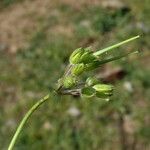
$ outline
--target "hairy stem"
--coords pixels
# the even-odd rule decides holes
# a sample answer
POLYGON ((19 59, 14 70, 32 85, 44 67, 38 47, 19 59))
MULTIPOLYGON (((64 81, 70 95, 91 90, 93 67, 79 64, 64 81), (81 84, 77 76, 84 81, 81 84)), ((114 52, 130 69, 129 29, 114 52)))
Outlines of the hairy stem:
POLYGON ((30 108, 30 109, 25 115, 19 125, 11 141, 9 145, 8 150, 12 150, 16 142, 18 137, 24 126, 27 121, 33 113, 38 107, 49 99, 50 95, 49 93, 48 95, 47 95, 41 99, 30 108))

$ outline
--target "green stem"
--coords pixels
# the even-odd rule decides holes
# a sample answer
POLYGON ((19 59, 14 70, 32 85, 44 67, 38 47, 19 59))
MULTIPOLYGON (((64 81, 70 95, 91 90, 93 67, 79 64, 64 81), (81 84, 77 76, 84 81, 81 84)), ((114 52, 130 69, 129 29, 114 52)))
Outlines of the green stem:
POLYGON ((33 113, 38 107, 49 99, 50 95, 49 93, 48 95, 47 95, 41 99, 31 107, 29 111, 27 112, 22 120, 19 125, 11 141, 9 145, 8 150, 12 150, 16 142, 18 137, 24 126, 27 121, 33 113))
POLYGON ((123 54, 115 57, 110 58, 105 60, 97 61, 88 65, 87 66, 86 71, 89 71, 97 68, 103 64, 113 61, 117 60, 132 54, 140 52, 138 51, 134 51, 132 52, 128 52, 127 54, 123 54))
POLYGON ((98 66, 97 67, 103 64, 113 61, 120 59, 129 55, 138 53, 140 51, 132 51, 134 52, 129 52, 126 54, 124 54, 114 57, 104 60, 94 63, 98 66))
POLYGON ((121 42, 108 47, 98 51, 93 54, 96 56, 98 56, 108 51, 118 47, 129 42, 134 40, 140 37, 139 35, 134 37, 133 37, 121 42))

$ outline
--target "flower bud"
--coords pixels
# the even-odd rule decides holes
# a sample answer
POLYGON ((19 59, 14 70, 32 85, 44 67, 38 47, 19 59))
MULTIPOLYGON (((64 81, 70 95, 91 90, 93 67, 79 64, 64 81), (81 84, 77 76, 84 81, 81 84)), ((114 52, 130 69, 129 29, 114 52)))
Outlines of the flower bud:
POLYGON ((85 65, 85 69, 86 71, 90 71, 95 69, 100 66, 97 65, 98 61, 94 60, 94 61, 85 65))
POLYGON ((82 54, 83 56, 84 50, 85 49, 79 48, 75 50, 71 55, 69 61, 70 59, 70 63, 74 64, 78 64, 80 62, 81 58, 82 54))
POLYGON ((93 86, 94 89, 99 92, 107 92, 105 93, 109 92, 112 92, 113 90, 113 86, 112 85, 102 84, 97 84, 93 86))
POLYGON ((86 66, 82 63, 80 64, 74 65, 71 71, 72 74, 77 76, 83 73, 84 71, 84 66, 86 66))
POLYGON ((113 87, 110 85, 102 84, 98 84, 92 87, 96 90, 96 97, 103 99, 105 99, 107 102, 109 99, 109 97, 113 95, 113 87))
POLYGON ((88 48, 80 48, 76 49, 71 55, 70 58, 70 62, 73 64, 84 63, 85 64, 93 62, 96 58, 96 56, 94 56, 92 51, 88 48))
POLYGON ((94 77, 89 77, 88 79, 87 77, 86 83, 88 86, 92 86, 99 83, 99 80, 94 77))
POLYGON ((85 64, 87 64, 93 62, 96 58, 93 54, 93 53, 90 48, 86 48, 84 49, 84 53, 81 57, 81 60, 80 61, 85 64))
POLYGON ((63 81, 63 86, 66 88, 70 88, 76 85, 77 83, 77 79, 73 76, 68 76, 64 78, 63 81))

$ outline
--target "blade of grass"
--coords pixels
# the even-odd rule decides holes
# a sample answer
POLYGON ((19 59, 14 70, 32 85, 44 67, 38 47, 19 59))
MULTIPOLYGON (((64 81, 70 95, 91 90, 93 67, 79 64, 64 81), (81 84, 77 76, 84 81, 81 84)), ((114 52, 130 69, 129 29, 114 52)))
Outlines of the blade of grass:
POLYGON ((133 37, 121 42, 108 47, 98 51, 93 54, 96 56, 98 56, 106 52, 118 47, 129 42, 134 40, 140 37, 139 35, 134 37, 133 37))

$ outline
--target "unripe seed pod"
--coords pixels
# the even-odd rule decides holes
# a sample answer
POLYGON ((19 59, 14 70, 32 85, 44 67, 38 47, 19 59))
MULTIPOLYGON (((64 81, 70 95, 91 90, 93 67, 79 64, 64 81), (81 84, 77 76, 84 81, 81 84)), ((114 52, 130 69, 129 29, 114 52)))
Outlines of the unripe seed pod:
POLYGON ((93 54, 93 52, 91 51, 85 51, 85 52, 81 57, 81 62, 85 64, 87 64, 93 62, 96 58, 93 54))
POLYGON ((66 88, 70 88, 76 85, 77 83, 77 79, 73 76, 68 76, 64 78, 63 81, 63 86, 66 88))
POLYGON ((84 64, 82 63, 80 64, 74 65, 71 71, 72 74, 77 76, 83 73, 84 71, 84 64))
POLYGON ((93 62, 96 58, 96 56, 94 56, 92 51, 88 48, 81 48, 77 49, 71 54, 70 59, 70 63, 74 64, 83 63, 85 64, 93 62))
POLYGON ((97 78, 93 77, 89 77, 88 79, 87 77, 86 84, 89 86, 93 86, 99 83, 99 80, 97 78))
POLYGON ((70 63, 75 64, 76 64, 80 63, 81 57, 84 53, 84 49, 80 48, 76 49, 71 55, 69 61, 70 59, 70 63))
POLYGON ((93 86, 94 89, 99 92, 104 93, 109 93, 113 91, 113 86, 105 84, 97 84, 93 86))

